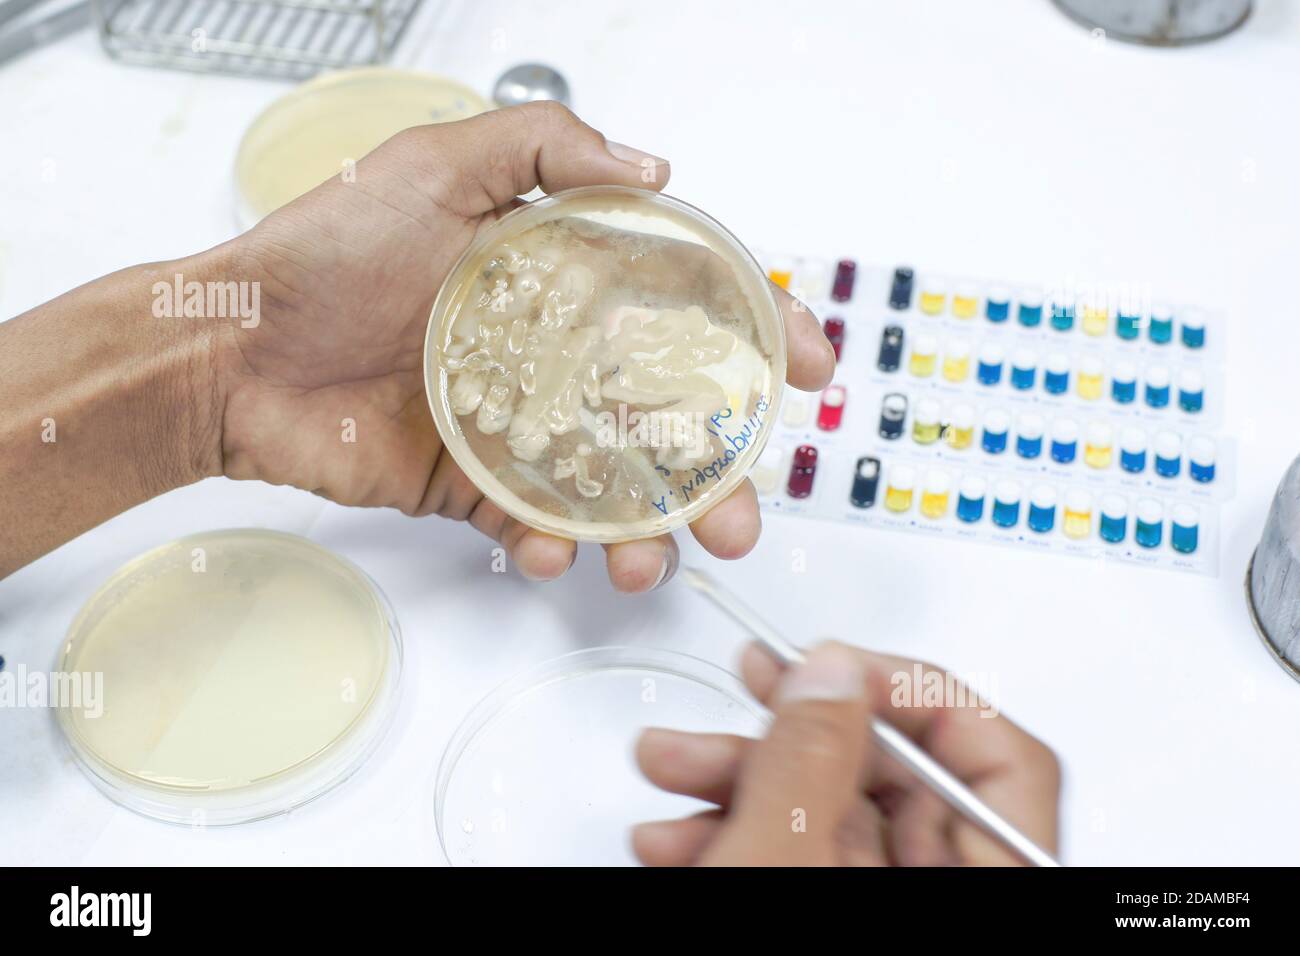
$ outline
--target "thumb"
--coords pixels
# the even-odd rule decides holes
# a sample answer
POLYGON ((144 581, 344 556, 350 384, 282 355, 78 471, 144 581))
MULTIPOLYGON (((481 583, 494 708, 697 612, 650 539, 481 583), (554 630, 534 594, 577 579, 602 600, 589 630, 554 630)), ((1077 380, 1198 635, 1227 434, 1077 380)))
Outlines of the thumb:
POLYGON ((450 190, 455 200, 465 207, 455 210, 468 217, 481 215, 539 187, 548 192, 588 185, 618 185, 658 190, 666 184, 670 171, 668 161, 618 143, 611 142, 565 107, 555 102, 539 102, 491 111, 461 122, 416 128, 428 138, 429 158, 439 164, 443 175, 466 188, 450 190))
POLYGON ((832 862, 836 830, 862 802, 862 787, 871 753, 868 723, 871 703, 864 656, 845 645, 829 642, 814 647, 803 664, 784 673, 773 700, 775 720, 766 738, 757 744, 741 768, 732 816, 737 827, 784 864, 832 862))

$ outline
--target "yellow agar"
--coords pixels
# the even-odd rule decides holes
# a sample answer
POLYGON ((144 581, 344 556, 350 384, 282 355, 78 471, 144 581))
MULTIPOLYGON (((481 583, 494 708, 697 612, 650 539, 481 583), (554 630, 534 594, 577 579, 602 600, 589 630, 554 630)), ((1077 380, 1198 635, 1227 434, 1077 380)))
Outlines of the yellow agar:
POLYGON ((935 372, 936 356, 932 353, 925 354, 913 352, 909 361, 909 371, 913 376, 923 378, 930 377, 935 372))
POLYGON ((898 513, 907 512, 911 507, 914 493, 912 489, 901 489, 890 486, 886 490, 885 505, 888 510, 898 513))
POLYGON ((949 497, 948 492, 935 492, 925 491, 922 495, 920 509, 923 515, 928 518, 935 519, 942 518, 947 512, 949 497))
POLYGON ((957 357, 945 357, 942 367, 942 375, 948 382, 959 383, 965 380, 969 374, 970 360, 968 355, 957 357))
POLYGON ((919 300, 919 305, 922 312, 929 315, 935 316, 939 315, 943 312, 945 303, 946 296, 943 292, 926 291, 922 291, 919 300))
POLYGON ((1067 507, 1064 513, 1063 531, 1067 537, 1076 540, 1081 540, 1087 538, 1091 531, 1091 511, 1072 511, 1067 507))

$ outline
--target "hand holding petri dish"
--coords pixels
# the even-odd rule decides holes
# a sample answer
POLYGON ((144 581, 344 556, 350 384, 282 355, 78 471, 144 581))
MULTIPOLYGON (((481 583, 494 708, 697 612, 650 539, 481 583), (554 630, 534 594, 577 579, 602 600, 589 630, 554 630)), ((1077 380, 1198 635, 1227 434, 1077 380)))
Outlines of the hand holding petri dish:
POLYGON ((644 190, 601 185, 563 191, 512 212, 483 233, 453 267, 435 303, 426 344, 426 383, 433 415, 446 446, 469 479, 504 511, 533 528, 575 540, 616 542, 661 535, 694 520, 737 487, 762 451, 785 378, 785 335, 781 315, 766 278, 746 249, 717 223, 683 202, 644 190))

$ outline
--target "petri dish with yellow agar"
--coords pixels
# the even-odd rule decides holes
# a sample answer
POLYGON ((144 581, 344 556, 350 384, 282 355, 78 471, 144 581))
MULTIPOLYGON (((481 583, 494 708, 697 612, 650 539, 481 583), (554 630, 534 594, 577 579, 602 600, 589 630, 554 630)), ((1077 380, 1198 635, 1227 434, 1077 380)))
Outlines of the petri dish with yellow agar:
POLYGON ((425 375, 432 413, 444 443, 469 479, 503 510, 527 525, 562 537, 603 542, 630 540, 666 533, 698 517, 740 485, 766 444, 785 379, 785 333, 769 281, 747 250, 723 227, 687 203, 645 190, 600 185, 560 192, 515 210, 481 233, 450 272, 436 299, 426 339, 425 375))
POLYGON ((383 67, 366 67, 321 74, 271 103, 253 122, 242 139, 236 159, 237 218, 241 228, 251 228, 257 221, 333 176, 344 175, 352 165, 396 133, 415 126, 465 119, 488 110, 491 104, 472 90, 437 74, 383 67))
POLYGON ((440 844, 449 863, 459 866, 491 865, 542 866, 635 864, 629 830, 637 823, 688 816, 708 807, 702 801, 661 791, 644 779, 634 762, 634 746, 640 731, 649 727, 761 737, 770 719, 735 677, 719 667, 689 655, 652 648, 604 647, 575 652, 546 662, 502 685, 474 708, 450 740, 436 777, 435 818, 440 844))
POLYGON ((378 587, 357 567, 318 545, 294 535, 258 530, 227 530, 188 536, 149 552, 123 566, 86 603, 71 626, 56 669, 101 689, 95 701, 57 710, 60 726, 76 758, 93 782, 112 799, 131 810, 167 822, 198 826, 224 826, 272 816, 305 804, 347 778, 363 763, 385 733, 395 708, 402 665, 401 639, 395 616, 378 587))

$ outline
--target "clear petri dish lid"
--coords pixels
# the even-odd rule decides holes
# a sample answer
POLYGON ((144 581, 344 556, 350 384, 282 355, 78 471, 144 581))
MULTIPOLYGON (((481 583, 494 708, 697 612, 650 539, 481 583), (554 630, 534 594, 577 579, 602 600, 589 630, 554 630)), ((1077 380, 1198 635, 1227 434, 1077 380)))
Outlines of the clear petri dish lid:
POLYGON ((645 727, 760 736, 768 723, 766 712, 750 698, 739 680, 719 667, 688 655, 656 649, 606 646, 557 657, 505 683, 477 705, 454 734, 438 768, 434 815, 441 847, 451 865, 634 865, 629 829, 637 823, 689 815, 708 806, 699 800, 660 791, 644 779, 634 762, 634 742, 645 727))
POLYGON ((265 216, 333 176, 337 176, 396 133, 415 126, 461 120, 489 110, 491 105, 474 91, 450 79, 432 73, 383 67, 364 67, 320 74, 271 103, 251 124, 240 143, 235 166, 238 223, 241 229, 250 228, 265 216))
POLYGON ((560 192, 511 212, 481 234, 451 270, 435 302, 426 342, 426 382, 431 408, 444 443, 471 481, 504 511, 533 528, 578 540, 623 541, 663 534, 695 519, 741 483, 766 444, 785 378, 785 329, 767 278, 747 250, 720 225, 686 203, 646 190, 601 185, 560 192))
POLYGON ((91 597, 74 620, 55 669, 62 675, 74 675, 84 694, 56 710, 59 724, 79 764, 101 791, 126 808, 166 822, 203 826, 235 824, 284 813, 321 795, 352 774, 366 759, 385 733, 395 709, 402 664, 402 644, 396 618, 379 588, 356 566, 318 545, 294 535, 258 530, 226 530, 193 535, 152 550, 122 567, 91 597))

